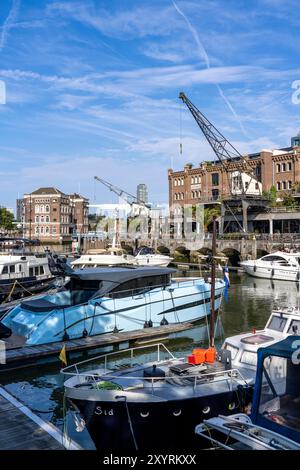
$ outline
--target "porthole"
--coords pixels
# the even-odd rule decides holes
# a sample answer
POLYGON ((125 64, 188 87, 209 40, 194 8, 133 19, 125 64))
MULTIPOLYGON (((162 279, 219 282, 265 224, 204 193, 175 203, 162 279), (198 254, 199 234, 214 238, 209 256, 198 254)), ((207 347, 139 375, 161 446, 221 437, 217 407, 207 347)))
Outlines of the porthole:
POLYGON ((211 410, 209 406, 207 406, 203 408, 202 411, 203 414, 208 414, 210 411, 211 410))
POLYGON ((182 412, 182 410, 175 410, 177 411, 173 411, 173 415, 176 417, 180 416, 182 412))
POLYGON ((144 418, 147 418, 148 417, 150 413, 148 412, 140 412, 140 416, 144 418))

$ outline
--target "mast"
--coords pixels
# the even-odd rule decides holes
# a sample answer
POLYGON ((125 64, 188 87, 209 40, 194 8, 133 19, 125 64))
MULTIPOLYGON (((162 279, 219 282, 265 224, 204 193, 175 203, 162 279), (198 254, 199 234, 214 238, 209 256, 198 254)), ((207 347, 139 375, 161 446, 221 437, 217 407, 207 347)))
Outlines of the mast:
POLYGON ((216 251, 216 216, 213 216, 213 225, 212 246, 212 250, 211 273, 211 294, 210 301, 211 311, 210 318, 209 339, 209 346, 214 348, 214 344, 215 322, 215 291, 216 269, 215 263, 216 251))

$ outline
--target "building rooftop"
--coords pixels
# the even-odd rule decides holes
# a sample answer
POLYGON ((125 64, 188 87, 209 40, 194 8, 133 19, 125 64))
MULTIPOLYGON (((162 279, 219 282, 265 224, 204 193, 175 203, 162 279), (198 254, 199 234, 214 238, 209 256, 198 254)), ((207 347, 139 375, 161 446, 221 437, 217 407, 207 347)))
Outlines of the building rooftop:
POLYGON ((44 195, 53 194, 57 194, 61 195, 66 196, 63 192, 54 187, 42 187, 32 192, 31 195, 44 195))

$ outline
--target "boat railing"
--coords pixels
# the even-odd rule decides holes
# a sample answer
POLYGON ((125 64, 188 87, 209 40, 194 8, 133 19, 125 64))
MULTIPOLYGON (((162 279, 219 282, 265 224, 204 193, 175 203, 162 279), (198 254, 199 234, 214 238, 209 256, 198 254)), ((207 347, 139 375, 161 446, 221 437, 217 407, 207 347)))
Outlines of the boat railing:
MULTIPOLYGON (((83 367, 92 362, 96 362, 99 368, 99 363, 103 362, 104 370, 103 374, 110 373, 112 372, 112 369, 108 367, 109 361, 115 359, 116 357, 118 361, 130 358, 130 365, 132 365, 133 361, 143 350, 148 350, 150 349, 155 350, 151 353, 156 355, 156 362, 166 361, 167 359, 171 360, 175 360, 176 358, 166 346, 162 343, 158 343, 153 345, 145 345, 127 349, 122 351, 115 351, 108 353, 102 354, 98 356, 90 358, 72 365, 66 367, 61 370, 61 373, 68 375, 85 376, 90 376, 94 374, 83 372, 79 372, 79 367, 83 367), (167 354, 168 358, 164 357, 162 360, 162 354, 167 354)), ((120 369, 116 367, 115 371, 120 371, 120 369)))
MULTIPOLYGON (((138 386, 147 384, 153 394, 156 389, 171 386, 185 386, 189 385, 195 392, 199 386, 213 382, 227 382, 229 389, 233 391, 233 386, 238 382, 248 383, 239 370, 234 368, 227 370, 209 370, 200 372, 196 365, 195 372, 182 375, 175 374, 163 376, 144 376, 145 367, 143 363, 136 365, 135 373, 141 371, 142 375, 129 375, 126 371, 133 366, 134 352, 137 351, 142 352, 143 349, 148 349, 155 346, 144 345, 140 347, 128 349, 126 351, 109 353, 74 364, 61 370, 64 375, 74 376, 82 380, 83 384, 93 383, 96 388, 103 382, 111 382, 121 386, 124 391, 134 390, 138 386), (129 366, 126 362, 125 367, 121 364, 113 369, 109 365, 109 361, 113 356, 122 355, 128 352, 131 362, 129 366), (87 372, 81 371, 78 369, 92 362, 97 362, 97 368, 87 372), (103 361, 103 369, 99 368, 99 360, 103 361)), ((156 344, 157 350, 157 360, 151 362, 152 366, 162 365, 163 364, 168 365, 168 361, 175 361, 182 364, 183 358, 176 358, 163 343, 156 344), (167 353, 170 357, 161 359, 163 353, 167 353)))

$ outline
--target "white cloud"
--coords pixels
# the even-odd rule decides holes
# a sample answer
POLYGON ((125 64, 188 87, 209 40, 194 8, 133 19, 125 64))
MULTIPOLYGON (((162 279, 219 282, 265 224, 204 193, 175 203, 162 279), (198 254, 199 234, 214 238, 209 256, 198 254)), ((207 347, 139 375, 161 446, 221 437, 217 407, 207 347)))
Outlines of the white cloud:
POLYGON ((1 33, 0 38, 0 51, 5 47, 8 37, 10 30, 15 22, 19 12, 20 2, 20 0, 12 0, 12 5, 8 15, 6 19, 3 24, 1 33))

